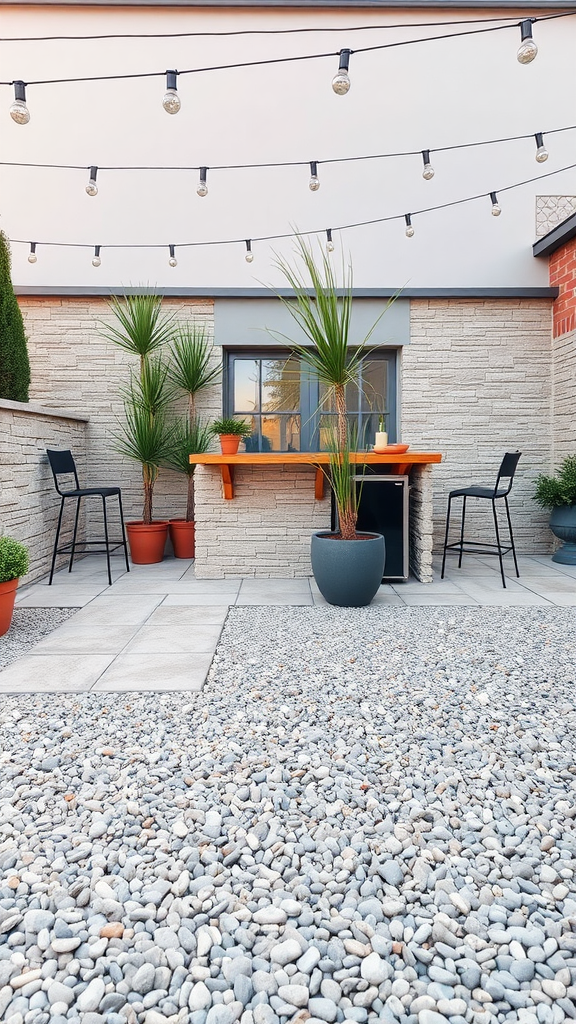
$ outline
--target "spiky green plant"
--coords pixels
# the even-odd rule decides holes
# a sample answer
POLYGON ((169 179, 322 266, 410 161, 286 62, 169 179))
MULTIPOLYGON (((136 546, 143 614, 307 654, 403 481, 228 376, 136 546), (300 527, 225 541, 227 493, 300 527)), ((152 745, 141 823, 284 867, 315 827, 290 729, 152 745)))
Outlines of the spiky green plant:
POLYGON ((174 336, 174 313, 162 314, 162 295, 149 291, 141 294, 131 295, 126 294, 121 298, 114 296, 109 305, 118 325, 100 321, 102 335, 126 351, 139 357, 141 371, 146 359, 174 336))
POLYGON ((209 425, 203 422, 197 417, 191 419, 187 417, 173 422, 170 428, 168 439, 169 450, 165 460, 167 466, 172 469, 187 476, 188 480, 186 518, 186 522, 194 522, 194 472, 196 468, 196 464, 190 462, 189 455, 194 454, 201 454, 210 450, 213 440, 213 433, 209 425))
MULTIPOLYGON (((346 387, 352 384, 358 385, 361 360, 368 354, 367 344, 380 318, 375 323, 364 338, 350 347, 350 328, 353 299, 353 278, 351 265, 343 269, 343 287, 340 295, 335 273, 328 256, 323 252, 320 264, 316 262, 312 247, 297 235, 296 244, 296 255, 301 265, 295 268, 280 257, 274 262, 294 292, 295 299, 287 298, 276 293, 292 317, 311 342, 311 347, 290 343, 294 352, 325 388, 325 403, 333 399, 336 411, 336 432, 329 444, 330 458, 330 475, 343 539, 353 539, 356 535, 357 507, 356 489, 350 462, 350 439, 347 422, 346 387)), ((394 300, 395 295, 386 305, 381 317, 394 300)))
POLYGON ((565 505, 570 506, 576 504, 576 455, 566 457, 563 461, 556 476, 549 476, 542 474, 537 478, 534 499, 541 507, 551 509, 565 505))
POLYGON ((152 418, 167 408, 175 393, 168 383, 168 368, 160 356, 145 357, 139 376, 131 375, 130 382, 127 387, 121 389, 121 394, 125 402, 131 404, 138 403, 147 410, 152 418))
POLYGON ((125 421, 121 431, 114 434, 115 450, 133 461, 141 464, 144 494, 142 522, 146 525, 152 524, 152 504, 154 485, 156 481, 161 463, 168 457, 170 451, 168 430, 163 412, 157 412, 153 417, 136 395, 131 400, 127 397, 124 403, 125 421))
POLYGON ((27 344, 21 312, 12 286, 10 249, 6 235, 0 231, 0 399, 23 402, 29 402, 30 369, 27 348, 27 344))
POLYGON ((204 326, 192 323, 181 326, 173 339, 170 351, 169 378, 172 384, 188 394, 188 414, 191 422, 196 414, 195 398, 198 393, 219 382, 222 370, 221 364, 211 365, 212 346, 204 326))

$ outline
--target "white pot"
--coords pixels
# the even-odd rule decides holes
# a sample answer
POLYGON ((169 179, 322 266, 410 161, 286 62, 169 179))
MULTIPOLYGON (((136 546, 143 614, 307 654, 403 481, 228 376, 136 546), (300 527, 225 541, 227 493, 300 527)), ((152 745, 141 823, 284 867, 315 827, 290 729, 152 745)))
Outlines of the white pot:
POLYGON ((375 434, 375 443, 374 447, 378 449, 386 447, 388 443, 388 437, 387 432, 377 431, 375 434))

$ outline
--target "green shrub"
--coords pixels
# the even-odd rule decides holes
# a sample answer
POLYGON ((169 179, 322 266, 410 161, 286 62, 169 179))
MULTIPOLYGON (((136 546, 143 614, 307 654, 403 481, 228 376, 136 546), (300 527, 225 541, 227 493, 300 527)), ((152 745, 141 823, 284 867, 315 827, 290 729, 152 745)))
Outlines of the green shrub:
POLYGON ((8 242, 4 233, 0 231, 0 399, 23 402, 28 402, 28 392, 30 381, 30 370, 25 332, 21 313, 12 285, 10 252, 8 242))
POLYGON ((537 478, 534 499, 541 507, 553 509, 559 506, 576 504, 576 454, 564 459, 556 476, 541 475, 537 478))
POLYGON ((0 536, 0 583, 7 582, 14 579, 19 579, 27 573, 29 568, 29 559, 28 550, 24 545, 12 538, 5 536, 0 536))

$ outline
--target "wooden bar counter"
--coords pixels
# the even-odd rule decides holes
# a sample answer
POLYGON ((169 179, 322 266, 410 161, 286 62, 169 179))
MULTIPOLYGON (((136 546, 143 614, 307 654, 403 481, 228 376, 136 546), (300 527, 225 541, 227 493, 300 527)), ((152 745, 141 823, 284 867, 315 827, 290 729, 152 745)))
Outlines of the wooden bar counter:
MULTIPOLYGON (((234 498, 234 467, 239 466, 296 465, 309 465, 315 468, 315 497, 320 501, 324 495, 325 472, 322 467, 328 467, 330 460, 329 452, 267 452, 265 453, 240 453, 236 455, 208 454, 194 454, 189 457, 190 463, 219 466, 221 471, 224 498, 230 500, 234 498)), ((404 453, 390 452, 377 453, 373 451, 351 453, 351 462, 361 465, 380 466, 386 473, 402 475, 407 474, 412 466, 439 463, 442 457, 438 452, 420 452, 409 449, 404 453)))

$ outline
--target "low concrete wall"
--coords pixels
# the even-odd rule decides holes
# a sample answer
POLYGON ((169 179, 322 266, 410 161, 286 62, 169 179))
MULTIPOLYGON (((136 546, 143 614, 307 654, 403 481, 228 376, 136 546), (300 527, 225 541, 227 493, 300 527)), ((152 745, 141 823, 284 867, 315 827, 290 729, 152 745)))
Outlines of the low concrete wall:
MULTIPOLYGON (((55 491, 51 472, 45 452, 47 448, 71 449, 76 460, 81 481, 86 478, 86 435, 88 418, 78 414, 54 409, 48 410, 39 405, 0 400, 0 532, 13 537, 30 547, 30 570, 24 581, 28 583, 43 576, 49 571, 60 503, 55 491)), ((68 502, 61 544, 71 541, 74 502, 68 502)), ((66 558, 60 557, 59 564, 64 564, 66 558)))

